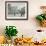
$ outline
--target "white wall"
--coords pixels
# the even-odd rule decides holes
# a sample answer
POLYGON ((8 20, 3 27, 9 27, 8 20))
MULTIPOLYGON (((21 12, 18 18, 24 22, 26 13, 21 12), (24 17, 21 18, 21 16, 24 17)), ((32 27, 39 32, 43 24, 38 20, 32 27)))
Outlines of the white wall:
MULTIPOLYGON (((5 20, 5 1, 8 1, 8 0, 0 0, 0 36, 1 34, 4 34, 4 29, 6 25, 15 25, 17 28, 18 29, 19 33, 18 33, 18 36, 21 36, 23 34, 24 36, 31 36, 31 34, 36 33, 36 29, 43 29, 46 30, 46 29, 39 26, 38 23, 37 23, 35 18, 37 14, 40 14, 41 13, 40 6, 42 6, 42 5, 46 5, 46 0, 27 0, 28 1, 28 20, 8 20, 9 21, 5 20)), ((23 1, 21 0, 21 1, 23 1)), ((10 1, 10 0, 9 0, 10 1)), ((16 0, 15 0, 16 1, 16 0)), ((26 1, 26 0, 25 1, 26 1)))

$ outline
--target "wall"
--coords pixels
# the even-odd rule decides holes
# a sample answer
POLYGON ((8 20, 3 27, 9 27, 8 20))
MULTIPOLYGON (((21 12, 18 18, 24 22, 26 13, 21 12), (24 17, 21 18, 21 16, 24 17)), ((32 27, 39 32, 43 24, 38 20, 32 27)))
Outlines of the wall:
MULTIPOLYGON (((24 36, 31 36, 32 34, 36 34, 36 31, 37 29, 43 29, 43 30, 46 30, 46 29, 39 26, 35 18, 35 16, 41 13, 40 6, 42 6, 42 5, 46 5, 46 0, 25 0, 25 1, 28 1, 28 20, 9 20, 7 21, 7 20, 5 20, 5 1, 8 1, 8 0, 0 0, 0 35, 4 34, 4 30, 6 25, 15 25, 17 28, 18 29, 19 33, 18 33, 18 36, 21 36, 23 34, 24 36)), ((16 0, 13 1, 16 1, 16 0)), ((10 0, 9 0, 10 1, 10 0)), ((18 1, 18 0, 17 0, 18 1)), ((22 1, 22 0, 21 1, 22 1)), ((41 37, 41 36, 40 37, 41 37)))

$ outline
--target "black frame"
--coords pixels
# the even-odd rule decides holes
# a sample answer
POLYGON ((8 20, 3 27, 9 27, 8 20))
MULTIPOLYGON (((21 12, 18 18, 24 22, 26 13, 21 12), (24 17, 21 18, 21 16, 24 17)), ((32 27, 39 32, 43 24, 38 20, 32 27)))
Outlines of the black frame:
POLYGON ((5 20, 28 20, 28 1, 5 1, 5 20), (23 3, 27 3, 27 18, 25 19, 7 19, 6 12, 7 12, 6 9, 6 3, 9 3, 7 2, 12 2, 23 3))

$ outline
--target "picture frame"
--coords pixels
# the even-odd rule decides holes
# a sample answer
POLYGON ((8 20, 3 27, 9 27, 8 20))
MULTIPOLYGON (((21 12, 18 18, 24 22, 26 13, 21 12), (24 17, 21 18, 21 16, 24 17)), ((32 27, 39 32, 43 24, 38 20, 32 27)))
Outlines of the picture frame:
POLYGON ((28 1, 5 1, 5 19, 8 20, 28 20, 28 1))

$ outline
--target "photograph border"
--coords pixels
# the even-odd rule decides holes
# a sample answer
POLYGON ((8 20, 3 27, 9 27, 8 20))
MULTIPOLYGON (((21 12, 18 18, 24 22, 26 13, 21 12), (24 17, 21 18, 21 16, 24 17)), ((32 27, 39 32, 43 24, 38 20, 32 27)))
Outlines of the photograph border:
POLYGON ((5 1, 5 20, 28 20, 28 1, 5 1), (7 15, 6 12, 7 12, 6 9, 6 3, 8 3, 9 2, 14 2, 21 3, 19 2, 23 3, 27 3, 27 15, 26 19, 8 19, 6 15, 7 15))

